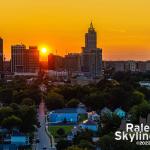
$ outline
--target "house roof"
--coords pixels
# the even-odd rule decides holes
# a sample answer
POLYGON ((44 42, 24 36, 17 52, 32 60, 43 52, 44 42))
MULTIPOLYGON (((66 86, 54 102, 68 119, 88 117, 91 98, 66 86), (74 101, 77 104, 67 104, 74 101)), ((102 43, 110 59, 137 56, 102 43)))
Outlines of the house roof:
POLYGON ((77 109, 75 108, 64 108, 62 109, 58 109, 53 111, 53 113, 77 113, 77 109))
POLYGON ((17 150, 17 146, 14 144, 0 144, 0 149, 8 149, 9 150, 9 149, 13 150, 17 150))
POLYGON ((97 123, 95 121, 91 120, 86 120, 82 123, 85 125, 97 125, 97 123))
POLYGON ((101 110, 101 113, 111 113, 112 112, 109 108, 105 107, 101 110))
POLYGON ((116 113, 120 112, 124 112, 125 114, 125 111, 120 108, 117 108, 117 110, 116 108, 114 112, 116 113))

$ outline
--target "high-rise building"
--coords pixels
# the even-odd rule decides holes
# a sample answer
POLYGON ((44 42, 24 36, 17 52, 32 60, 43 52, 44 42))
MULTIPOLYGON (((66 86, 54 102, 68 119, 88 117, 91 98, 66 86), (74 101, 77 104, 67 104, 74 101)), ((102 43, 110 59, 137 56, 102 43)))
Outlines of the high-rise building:
POLYGON ((85 45, 84 52, 89 52, 94 49, 97 49, 97 34, 93 26, 92 21, 88 30, 88 33, 85 33, 85 45))
POLYGON ((48 70, 51 70, 60 71, 64 70, 64 58, 60 56, 51 54, 49 54, 48 57, 48 70))
POLYGON ((4 73, 3 72, 3 40, 4 39, 0 38, 0 74, 4 73))
POLYGON ((6 59, 3 64, 3 68, 5 68, 3 70, 5 75, 6 75, 11 73, 11 65, 10 61, 6 61, 6 59))
POLYGON ((87 76, 93 78, 101 77, 102 75, 102 49, 98 48, 97 47, 97 34, 94 28, 92 23, 91 22, 89 29, 88 28, 88 33, 85 34, 85 47, 82 48, 81 63, 82 68, 82 72, 87 76))
POLYGON ((70 75, 74 73, 80 73, 81 71, 81 55, 77 53, 70 53, 67 55, 65 55, 65 68, 68 72, 70 75))
POLYGON ((39 70, 39 51, 37 47, 35 46, 30 46, 28 50, 27 51, 27 57, 28 61, 27 66, 27 72, 31 72, 32 73, 40 71, 39 70))
POLYGON ((39 52, 37 47, 30 46, 27 50, 25 45, 15 45, 11 47, 11 72, 16 73, 37 73, 39 70, 39 52))
POLYGON ((27 57, 26 50, 26 46, 24 45, 14 45, 12 46, 11 47, 11 72, 15 73, 16 72, 26 72, 26 67, 27 69, 26 65, 27 59, 26 55, 27 57))

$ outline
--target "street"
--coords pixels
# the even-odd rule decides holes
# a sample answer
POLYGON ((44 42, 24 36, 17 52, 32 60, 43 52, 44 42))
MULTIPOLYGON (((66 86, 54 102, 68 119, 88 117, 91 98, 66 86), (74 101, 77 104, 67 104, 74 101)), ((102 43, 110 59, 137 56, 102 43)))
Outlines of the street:
POLYGON ((52 148, 50 139, 47 134, 45 128, 45 106, 44 102, 41 102, 40 106, 39 104, 38 119, 40 123, 41 127, 39 128, 38 129, 37 133, 36 138, 39 139, 39 143, 35 144, 37 145, 35 146, 36 150, 41 150, 45 148, 47 150, 57 150, 54 148, 52 148))

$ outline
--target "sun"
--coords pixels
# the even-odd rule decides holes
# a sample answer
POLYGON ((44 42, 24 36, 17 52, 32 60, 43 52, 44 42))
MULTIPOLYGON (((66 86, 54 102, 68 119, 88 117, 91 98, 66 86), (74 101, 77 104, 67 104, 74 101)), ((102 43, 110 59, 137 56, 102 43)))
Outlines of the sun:
POLYGON ((43 47, 41 50, 42 55, 43 54, 46 54, 47 52, 47 48, 43 47))

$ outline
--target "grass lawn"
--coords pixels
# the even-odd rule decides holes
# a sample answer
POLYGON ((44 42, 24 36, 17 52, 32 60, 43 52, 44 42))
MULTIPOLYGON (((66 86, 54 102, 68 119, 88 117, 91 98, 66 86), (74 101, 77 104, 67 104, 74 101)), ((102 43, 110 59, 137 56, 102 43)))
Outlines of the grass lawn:
POLYGON ((74 126, 70 125, 66 125, 62 126, 49 126, 49 128, 48 129, 51 134, 55 137, 57 137, 57 130, 61 128, 64 129, 65 133, 66 134, 67 134, 72 130, 74 126))

